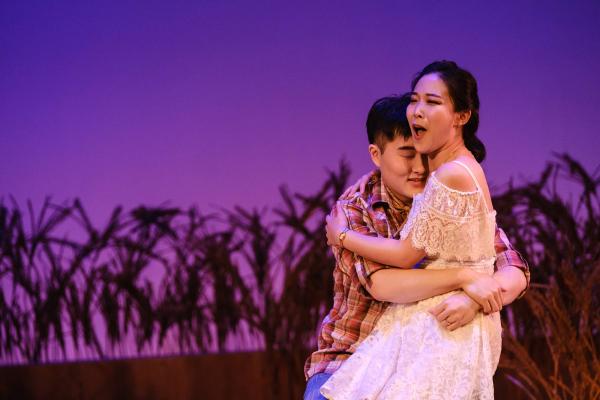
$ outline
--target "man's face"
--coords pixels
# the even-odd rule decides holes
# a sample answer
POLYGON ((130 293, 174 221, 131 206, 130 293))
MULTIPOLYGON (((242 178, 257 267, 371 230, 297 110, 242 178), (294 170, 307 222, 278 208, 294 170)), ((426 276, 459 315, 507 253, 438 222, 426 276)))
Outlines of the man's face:
POLYGON ((421 192, 424 187, 428 172, 426 157, 416 152, 412 138, 407 139, 398 135, 395 139, 384 144, 383 154, 377 145, 373 144, 369 145, 369 150, 372 160, 381 172, 381 178, 385 185, 404 201, 410 201, 414 195, 421 192))

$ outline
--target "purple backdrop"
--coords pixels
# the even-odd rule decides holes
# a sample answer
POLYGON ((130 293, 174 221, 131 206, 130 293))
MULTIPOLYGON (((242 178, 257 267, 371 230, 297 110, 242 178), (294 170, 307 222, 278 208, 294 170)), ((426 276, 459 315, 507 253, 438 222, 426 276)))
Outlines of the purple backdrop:
POLYGON ((486 166, 491 184, 504 185, 511 176, 536 177, 552 151, 567 151, 592 170, 598 163, 600 112, 600 2, 593 1, 537 3, 510 1, 488 5, 484 2, 350 2, 289 3, 143 2, 37 2, 1 2, 0 16, 0 196, 13 195, 21 203, 29 197, 39 204, 46 194, 60 201, 79 195, 96 222, 104 221, 115 205, 159 204, 166 200, 177 206, 199 205, 207 211, 214 204, 256 206, 279 204, 277 188, 283 182, 304 193, 313 190, 324 180, 324 168, 335 168, 343 154, 351 162, 355 178, 370 167, 364 123, 367 109, 377 97, 407 90, 412 75, 429 61, 442 58, 453 59, 472 71, 479 80, 482 105, 480 135, 490 150, 486 166))

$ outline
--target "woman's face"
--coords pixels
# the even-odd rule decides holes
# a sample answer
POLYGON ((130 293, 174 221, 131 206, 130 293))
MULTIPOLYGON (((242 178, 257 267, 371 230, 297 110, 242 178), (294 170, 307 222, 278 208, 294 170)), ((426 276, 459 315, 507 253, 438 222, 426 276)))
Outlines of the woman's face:
POLYGON ((422 154, 429 154, 437 152, 453 142, 457 134, 457 115, 454 111, 454 107, 445 83, 437 74, 433 73, 424 76, 418 81, 411 96, 411 100, 407 110, 407 118, 410 124, 415 149, 422 154))

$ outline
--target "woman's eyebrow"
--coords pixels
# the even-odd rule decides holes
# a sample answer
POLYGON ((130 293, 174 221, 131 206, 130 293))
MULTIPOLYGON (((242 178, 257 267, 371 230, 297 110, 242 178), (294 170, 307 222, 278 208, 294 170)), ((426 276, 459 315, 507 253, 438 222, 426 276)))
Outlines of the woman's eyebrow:
POLYGON ((397 150, 406 150, 415 151, 415 147, 413 146, 401 146, 397 148, 399 149, 397 150))
POLYGON ((426 96, 435 97, 442 99, 442 96, 438 95, 439 94, 430 93, 426 93, 426 96))

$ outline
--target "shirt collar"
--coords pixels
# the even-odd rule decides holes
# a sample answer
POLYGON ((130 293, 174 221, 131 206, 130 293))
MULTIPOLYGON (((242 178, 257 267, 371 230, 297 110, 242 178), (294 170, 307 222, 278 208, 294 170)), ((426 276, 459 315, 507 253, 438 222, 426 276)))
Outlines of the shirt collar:
POLYGON ((371 200, 370 202, 372 206, 383 205, 393 208, 397 210, 409 210, 411 206, 410 202, 407 204, 394 197, 393 195, 389 193, 382 181, 379 171, 377 171, 371 175, 370 180, 373 184, 371 195, 371 200))

